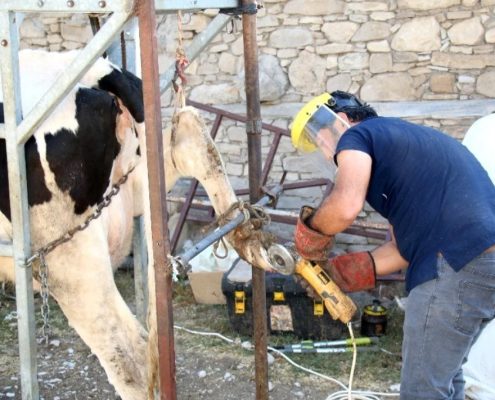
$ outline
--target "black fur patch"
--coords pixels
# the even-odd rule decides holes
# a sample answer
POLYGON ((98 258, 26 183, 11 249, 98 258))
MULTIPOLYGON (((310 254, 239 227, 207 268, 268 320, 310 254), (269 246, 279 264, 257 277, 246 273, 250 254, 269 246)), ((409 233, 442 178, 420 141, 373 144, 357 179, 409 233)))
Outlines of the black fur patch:
MULTIPOLYGON (((50 201, 52 195, 45 184, 44 175, 36 142, 33 136, 25 143, 25 154, 27 173, 28 201, 29 206, 38 205, 50 201)), ((6 143, 4 139, 0 139, 0 211, 11 221, 11 216, 9 192, 9 184, 7 166, 7 162, 6 143)), ((4 123, 3 103, 0 103, 0 123, 4 123)))
POLYGON ((142 81, 138 77, 127 71, 120 71, 114 68, 111 73, 101 78, 98 82, 98 87, 114 94, 120 99, 129 110, 134 119, 139 123, 144 122, 144 110, 142 88, 142 81))
POLYGON ((69 191, 71 197, 75 203, 75 213, 80 214, 101 201, 104 193, 110 182, 110 175, 113 163, 120 150, 116 135, 116 117, 120 112, 116 99, 107 92, 97 89, 81 89, 76 94, 76 119, 79 126, 76 133, 66 129, 61 129, 53 135, 46 135, 47 147, 47 159, 51 169, 54 173, 57 185, 64 191, 69 191))

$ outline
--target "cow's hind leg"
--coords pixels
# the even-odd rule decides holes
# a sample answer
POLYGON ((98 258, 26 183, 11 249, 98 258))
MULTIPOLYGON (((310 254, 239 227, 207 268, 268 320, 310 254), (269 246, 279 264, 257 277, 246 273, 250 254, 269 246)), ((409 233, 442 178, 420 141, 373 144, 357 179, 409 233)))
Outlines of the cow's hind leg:
POLYGON ((146 332, 131 312, 118 291, 114 281, 106 241, 101 229, 94 229, 90 228, 77 234, 72 240, 54 251, 48 257, 50 290, 68 319, 69 323, 77 332, 98 358, 106 373, 109 380, 123 400, 138 400, 146 398, 146 332))

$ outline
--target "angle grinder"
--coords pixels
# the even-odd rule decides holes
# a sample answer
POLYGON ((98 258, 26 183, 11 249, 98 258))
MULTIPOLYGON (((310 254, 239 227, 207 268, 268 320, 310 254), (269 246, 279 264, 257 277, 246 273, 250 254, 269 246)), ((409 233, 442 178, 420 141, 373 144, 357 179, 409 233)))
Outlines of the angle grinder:
POLYGON ((322 299, 325 306, 333 319, 337 319, 346 324, 350 321, 356 312, 357 308, 353 301, 346 295, 341 290, 332 280, 324 270, 318 265, 301 258, 294 252, 282 245, 278 244, 272 244, 268 250, 268 254, 273 268, 278 272, 286 275, 297 274, 303 277, 311 286, 322 299))

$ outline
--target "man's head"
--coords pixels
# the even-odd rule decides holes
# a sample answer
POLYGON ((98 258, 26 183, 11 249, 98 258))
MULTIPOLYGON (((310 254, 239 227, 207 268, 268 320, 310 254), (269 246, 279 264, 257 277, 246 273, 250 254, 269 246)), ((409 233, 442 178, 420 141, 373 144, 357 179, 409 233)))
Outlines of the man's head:
POLYGON ((370 117, 376 117, 377 115, 376 111, 368 104, 363 102, 354 95, 343 91, 335 91, 331 93, 329 102, 326 104, 336 113, 342 113, 346 114, 349 120, 353 122, 359 122, 370 117))
POLYGON ((335 91, 330 94, 326 93, 316 97, 307 103, 298 113, 293 122, 291 133, 292 142, 295 148, 304 152, 310 152, 320 149, 328 159, 332 159, 338 141, 344 132, 352 125, 372 116, 377 116, 375 110, 368 105, 362 102, 352 94, 341 91, 335 91))

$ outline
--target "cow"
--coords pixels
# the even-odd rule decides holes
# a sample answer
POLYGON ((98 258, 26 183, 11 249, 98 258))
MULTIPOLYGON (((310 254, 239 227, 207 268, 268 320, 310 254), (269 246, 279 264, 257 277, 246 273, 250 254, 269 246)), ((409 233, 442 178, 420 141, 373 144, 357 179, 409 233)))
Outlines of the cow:
MULTIPOLYGON (((31 242, 33 252, 83 222, 122 176, 132 170, 126 182, 101 215, 66 243, 59 246, 46 256, 49 272, 49 290, 73 327, 98 358, 109 380, 123 400, 151 398, 156 378, 156 310, 153 296, 149 296, 148 332, 137 320, 118 292, 113 277, 113 271, 130 251, 134 216, 143 215, 149 220, 149 209, 142 85, 139 78, 101 58, 97 60, 86 74, 35 132, 25 145, 31 242)), ((172 136, 170 127, 163 132, 166 188, 171 188, 180 176, 193 176, 202 183, 218 215, 227 211, 237 199, 228 181, 222 161, 198 112, 190 107, 185 107, 174 116, 172 136)), ((19 55, 23 112, 31 110, 53 80, 77 58, 78 52, 50 53, 39 50, 22 50, 19 55)), ((254 265, 267 270, 271 269, 265 249, 258 239, 258 235, 250 236, 242 229, 229 234, 227 238, 242 257, 254 265)), ((5 141, 0 140, 0 240, 8 241, 12 239, 5 141)), ((0 278, 14 280, 12 259, 0 256, 0 278)), ((154 270, 149 268, 149 291, 154 294, 154 270)), ((150 244, 150 227, 146 225, 146 236, 150 244)), ((38 267, 32 269, 37 281, 38 267)), ((150 267, 154 266, 151 250, 150 267)))

